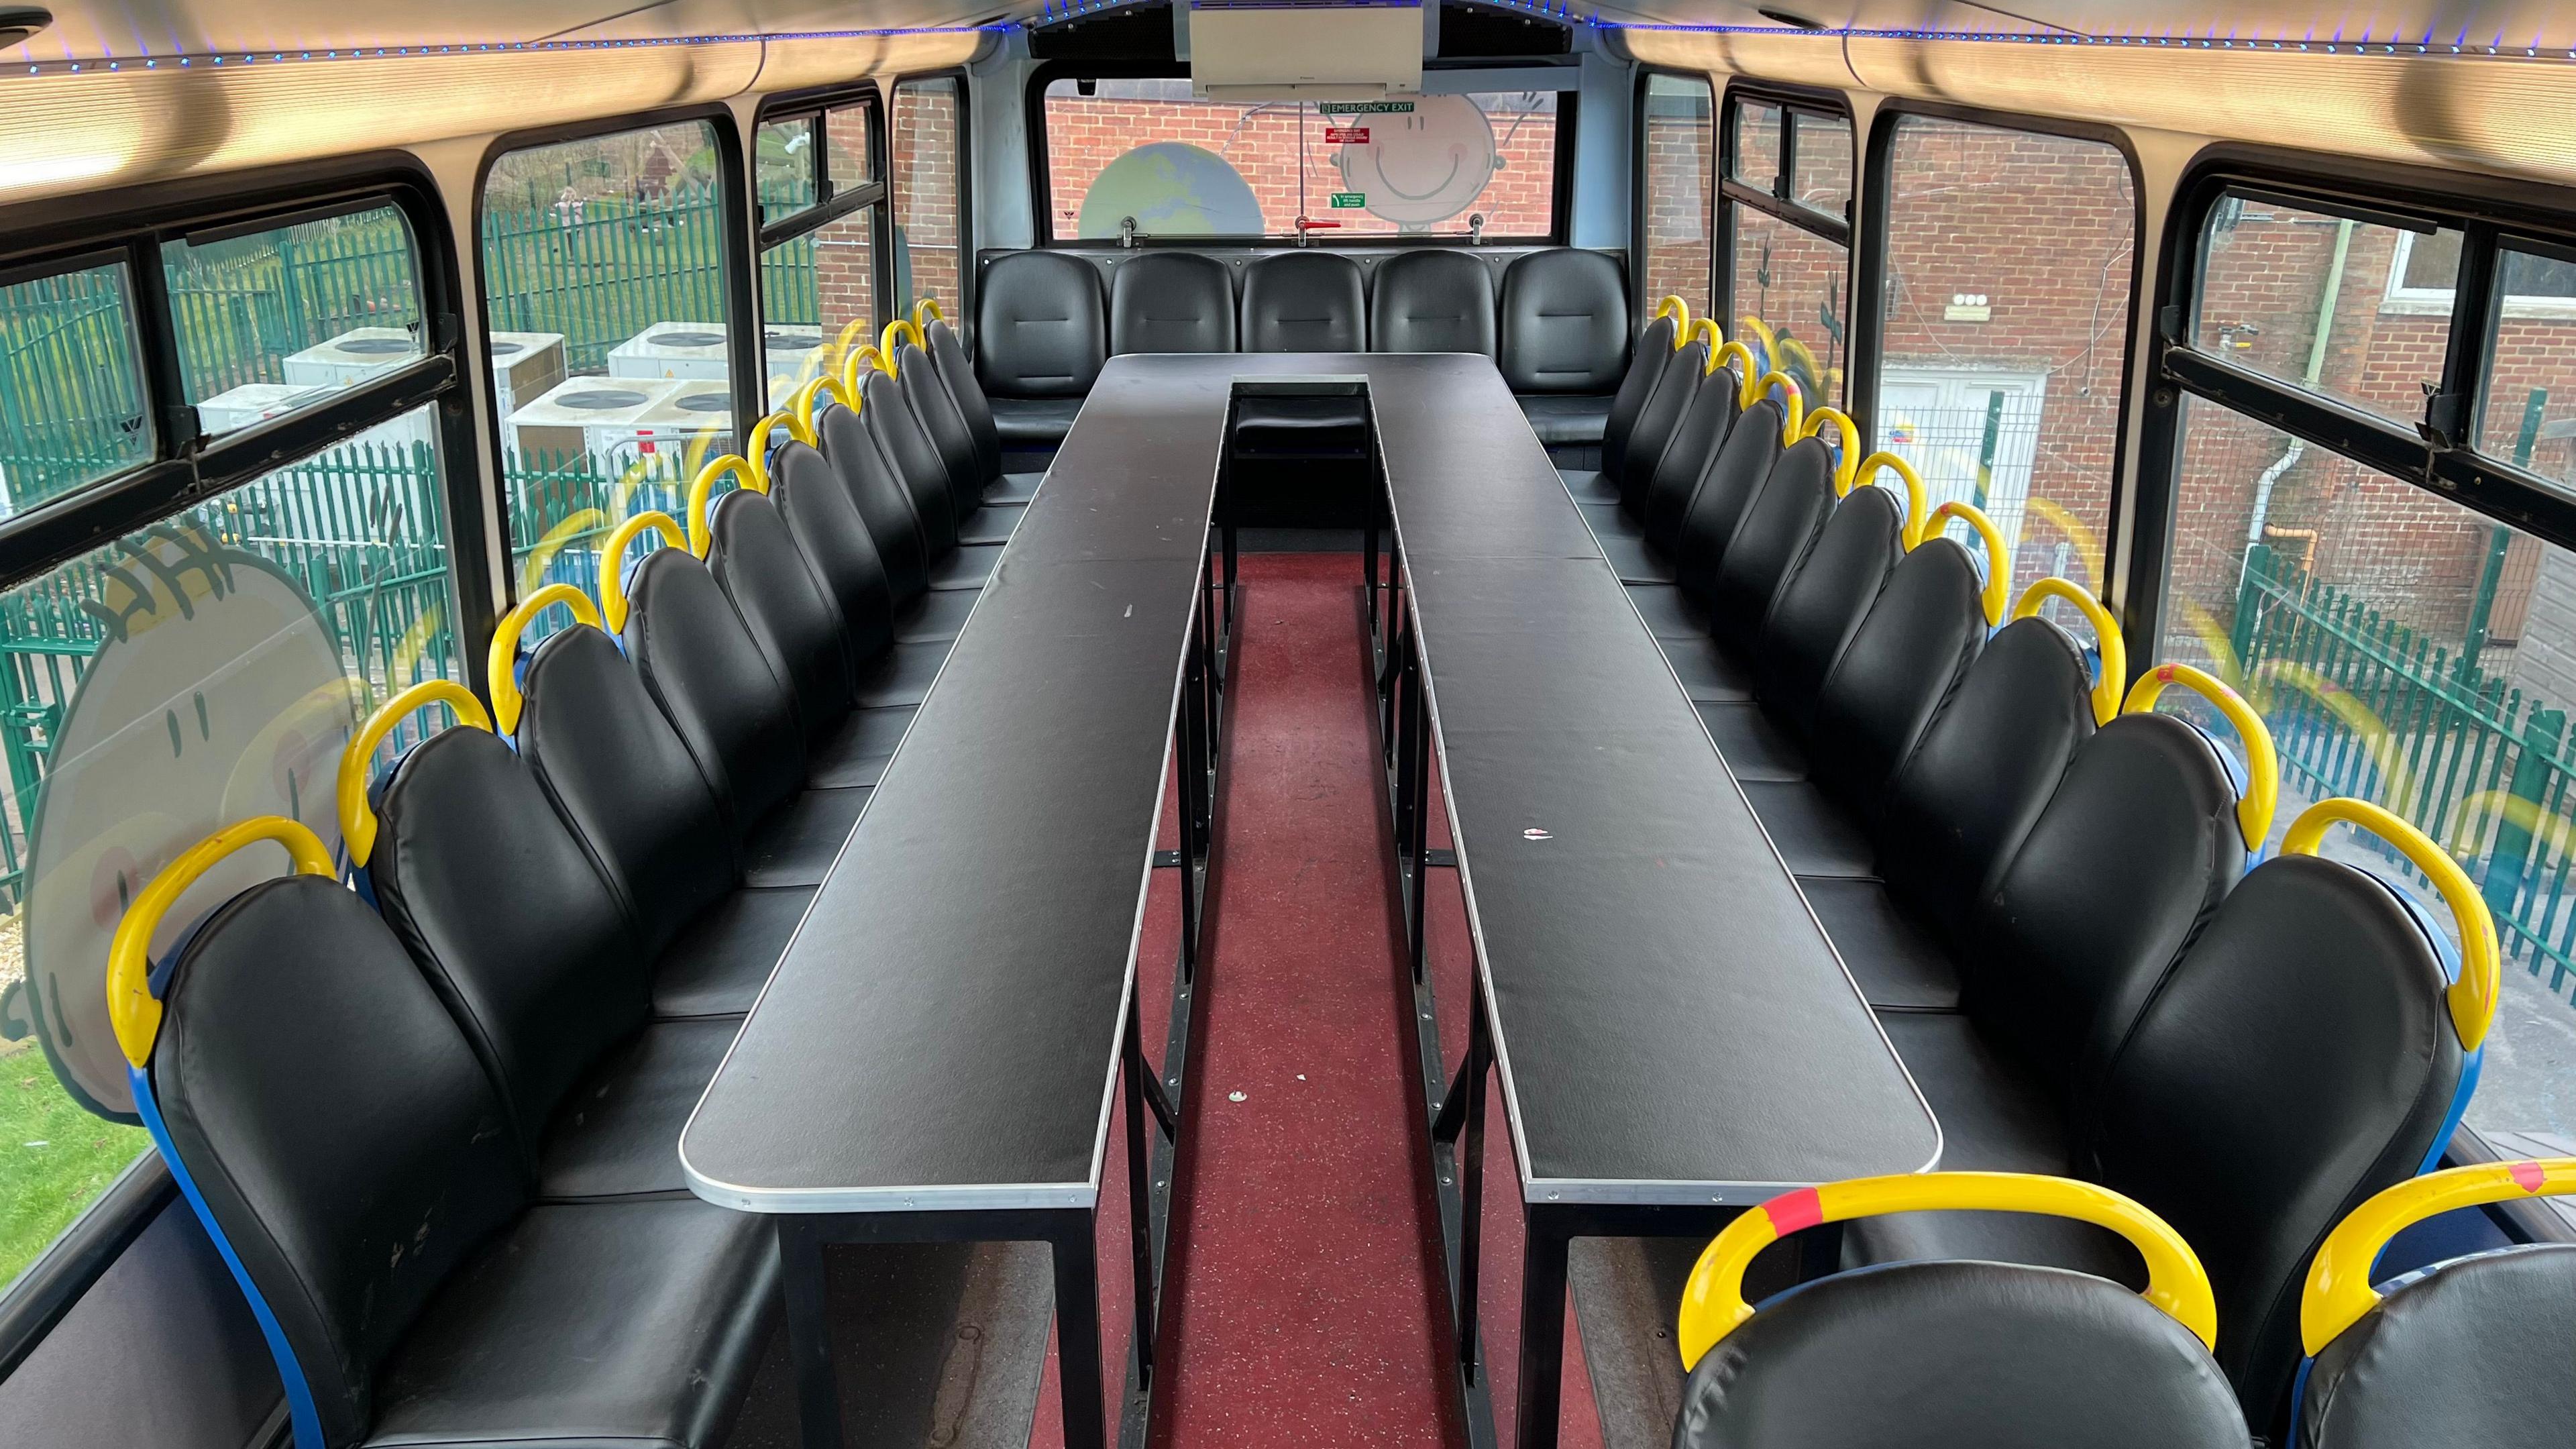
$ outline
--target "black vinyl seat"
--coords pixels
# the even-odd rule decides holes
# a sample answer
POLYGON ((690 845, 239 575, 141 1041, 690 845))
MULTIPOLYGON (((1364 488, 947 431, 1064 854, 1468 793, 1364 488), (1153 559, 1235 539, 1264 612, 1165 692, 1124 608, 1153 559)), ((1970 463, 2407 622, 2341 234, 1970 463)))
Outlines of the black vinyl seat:
POLYGON ((952 329, 936 314, 935 305, 923 331, 923 349, 928 353, 970 437, 973 446, 976 474, 985 481, 981 500, 988 503, 1027 503, 1044 476, 1035 472, 1005 472, 1002 442, 989 400, 976 377, 972 360, 952 329))
POLYGON ((2491 1250, 2434 1264, 2374 1285, 2374 1266, 2394 1234, 2441 1212, 2576 1191, 2576 1158, 2488 1163, 2433 1173, 2384 1191, 2339 1224, 2320 1249, 2302 1295, 2302 1336, 2313 1358, 2303 1372, 2295 1449, 2408 1449, 2428 1445, 2477 1445, 2484 1449, 2541 1449, 2564 1444, 2576 1415, 2576 1377, 2567 1372, 2569 1345, 2576 1344, 2576 1244, 2538 1243, 2491 1250))
MULTIPOLYGON (((1359 352, 1367 348, 1367 300, 1365 279, 1357 263, 1337 253, 1306 251, 1266 255, 1246 268, 1239 304, 1239 334, 1242 350, 1254 352, 1359 352)), ((1340 397, 1246 397, 1237 403, 1233 443, 1239 452, 1252 456, 1347 458, 1365 455, 1370 445, 1367 413, 1361 399, 1340 397)))
MULTIPOLYGON (((1497 355, 1498 329, 1493 278, 1484 263, 1468 253, 1445 250, 1415 250, 1396 254, 1378 267, 1371 291, 1369 338, 1371 350, 1390 353, 1445 352, 1497 355)), ((1546 428, 1539 428, 1541 442, 1551 442, 1546 428)))
POLYGON ((318 842, 304 832, 305 873, 260 883, 219 908, 182 946, 167 969, 157 1041, 147 1050, 146 1120, 244 1291, 267 1318, 297 1442, 325 1446, 557 1446, 571 1443, 706 1446, 720 1442, 751 1381, 777 1300, 776 1256, 766 1224, 689 1199, 540 1203, 502 1096, 446 1007, 384 921, 332 878, 318 842))
POLYGON ((1604 419, 1598 470, 1560 469, 1568 487, 1579 503, 1616 502, 1616 480, 1624 466, 1629 443, 1641 414, 1687 334, 1686 310, 1677 299, 1667 299, 1641 332, 1604 419))
POLYGON ((981 588, 1002 551, 999 543, 964 543, 960 536, 954 496, 947 469, 937 449, 910 406, 897 379, 880 371, 870 375, 864 382, 860 422, 876 440, 880 454, 913 509, 926 548, 926 585, 931 590, 981 588))
POLYGON ((1527 253, 1505 269, 1500 289, 1498 365, 1544 444, 1589 446, 1604 441, 1612 408, 1629 360, 1630 329, 1625 280, 1618 263, 1606 254, 1571 248, 1553 248, 1527 253))
POLYGON ((935 362, 924 348, 907 339, 898 343, 891 358, 900 390, 944 471, 961 544, 999 544, 1007 541, 1022 515, 1025 502, 988 501, 987 486, 998 478, 998 471, 985 472, 974 435, 935 362))
MULTIPOLYGON (((1721 366, 1710 372, 1703 361, 1703 375, 1690 396, 1659 461, 1645 476, 1633 504, 1622 509, 1619 526, 1636 531, 1658 554, 1671 559, 1680 552, 1695 509, 1742 415, 1741 390, 1732 372, 1721 366)), ((1732 499, 1722 506, 1729 517, 1739 516, 1765 472, 1759 471, 1732 481, 1732 499)), ((1782 445, 1783 412, 1773 403, 1768 428, 1770 454, 1775 455, 1782 445)), ((1684 349, 1684 357, 1709 357, 1704 336, 1684 349)), ((1753 462, 1756 469, 1767 470, 1767 459, 1753 462)))
POLYGON ((1147 251, 1124 259, 1113 267, 1110 278, 1109 349, 1112 356, 1134 353, 1229 353, 1236 350, 1238 320, 1233 282, 1227 265, 1210 256, 1186 252, 1147 251))
MULTIPOLYGON (((1770 493, 1773 474, 1784 469, 1780 411, 1765 402, 1744 415, 1744 425, 1727 432, 1712 457, 1695 470, 1701 480, 1669 553, 1641 544, 1659 559, 1670 558, 1670 581, 1708 612, 1710 631, 1697 639, 1660 641, 1697 703, 1752 699, 1751 641, 1769 610, 1768 593, 1775 592, 1831 504, 1830 463, 1824 464, 1823 497, 1810 501, 1811 488, 1784 486, 1781 504, 1766 516, 1763 534, 1769 548, 1750 550, 1737 568, 1738 582, 1720 589, 1734 558, 1734 544, 1770 493)), ((1687 426, 1667 451, 1664 471, 1671 471, 1685 447, 1697 444, 1687 426)), ((1712 395, 1732 389, 1728 380, 1718 376, 1704 383, 1692 414, 1712 395)), ((1802 460, 1785 470, 1803 475, 1808 469, 1802 460)))
POLYGON ((2250 1435, 2210 1348, 2217 1318, 2208 1277, 2182 1238, 2137 1203, 2096 1187, 2055 1178, 1944 1172, 1833 1184, 1785 1195, 1745 1213, 1709 1246, 1685 1286, 1678 1335, 1687 1377, 1672 1440, 1675 1449, 2051 1449, 2080 1443, 2115 1449, 2247 1449, 2250 1435), (2153 1268, 2152 1292, 2144 1296, 2098 1275, 1998 1262, 1930 1262, 1861 1268, 1805 1283, 1751 1308, 1743 1302, 1743 1271, 1755 1253, 1793 1232, 1894 1210, 1970 1206, 2009 1209, 2015 1221, 2113 1226, 2153 1268))
POLYGON ((1714 458, 1735 420, 1732 405, 1700 407, 1705 389, 1710 353, 1704 335, 1690 338, 1663 368, 1654 392, 1642 408, 1615 468, 1609 466, 1590 484, 1591 496, 1578 495, 1577 503, 1603 552, 1623 581, 1633 584, 1669 584, 1676 578, 1669 553, 1648 545, 1644 518, 1647 494, 1667 466, 1683 479, 1670 485, 1687 499, 1714 458))
MULTIPOLYGON (((858 411, 834 405, 817 412, 815 424, 820 452, 832 468, 866 528, 898 612, 912 603, 927 589, 931 554, 908 492, 858 411)), ((801 445, 790 441, 773 451, 772 478, 786 477, 801 445)))
POLYGON ((892 622, 867 594, 858 596, 868 612, 844 616, 833 591, 816 575, 776 505, 766 496, 745 491, 725 495, 714 511, 707 565, 773 669, 789 685, 798 719, 809 743, 834 737, 851 710, 919 705, 950 648, 949 643, 907 643, 896 640, 892 622))
POLYGON ((1062 442, 1107 357, 1107 325, 1099 273, 1089 263, 1061 252, 1027 251, 1001 256, 984 269, 979 279, 974 333, 976 376, 987 398, 1003 448, 1051 450, 1062 442))

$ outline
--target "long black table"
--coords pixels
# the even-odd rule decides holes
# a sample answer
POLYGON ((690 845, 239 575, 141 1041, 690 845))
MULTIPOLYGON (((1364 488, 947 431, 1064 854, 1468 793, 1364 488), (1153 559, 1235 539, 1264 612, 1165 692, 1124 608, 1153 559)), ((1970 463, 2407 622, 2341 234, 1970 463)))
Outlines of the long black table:
MULTIPOLYGON (((1224 582, 1209 545, 1237 381, 1366 387, 1393 542, 1385 573, 1369 531, 1369 597, 1382 631, 1399 837, 1414 908, 1417 981, 1429 771, 1439 769, 1474 939, 1478 984, 1464 1066, 1435 1104, 1435 1153, 1481 1141, 1484 1068, 1498 1068, 1528 1227, 1521 1313, 1519 1440, 1554 1442, 1568 1244, 1575 1235, 1712 1231, 1721 1218, 1791 1186, 1936 1165, 1939 1130, 1755 819, 1491 361, 1468 355, 1223 354, 1118 357, 1104 371, 868 808, 681 1141, 692 1188, 715 1203, 779 1215, 808 1430, 833 1405, 818 1326, 822 1240, 1036 1237, 1054 1244, 1067 1444, 1101 1443, 1094 1233, 1121 1063, 1126 1062, 1130 1212, 1145 1222, 1140 1122, 1157 1092, 1136 1039, 1136 949, 1170 750, 1183 755, 1185 864, 1206 859, 1208 772, 1224 582)), ((1443 1205, 1466 1391, 1476 1399, 1474 1224, 1481 1151, 1466 1150, 1443 1205)), ((1153 1265, 1139 1228, 1137 1351, 1150 1374, 1153 1265)), ((1421 1062, 1431 1084, 1447 1073, 1433 1031, 1421 1062)))

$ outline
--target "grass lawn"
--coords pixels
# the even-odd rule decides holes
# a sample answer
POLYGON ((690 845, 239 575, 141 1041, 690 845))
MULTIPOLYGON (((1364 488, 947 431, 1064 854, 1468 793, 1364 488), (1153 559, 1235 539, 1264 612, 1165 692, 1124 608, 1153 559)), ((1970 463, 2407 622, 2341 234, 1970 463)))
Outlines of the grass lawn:
POLYGON ((65 1094, 40 1050, 29 1044, 0 1058, 0 1286, 9 1282, 134 1159, 150 1145, 144 1129, 111 1123, 84 1111, 65 1094))

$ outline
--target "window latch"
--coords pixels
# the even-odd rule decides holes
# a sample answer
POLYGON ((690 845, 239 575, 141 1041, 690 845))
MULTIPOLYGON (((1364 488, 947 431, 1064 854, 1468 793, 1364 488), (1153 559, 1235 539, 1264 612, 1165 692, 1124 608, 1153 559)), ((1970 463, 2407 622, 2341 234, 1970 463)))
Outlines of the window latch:
POLYGON ((2461 447, 2465 430, 2466 397, 2463 393, 2441 391, 2435 384, 2422 384, 2427 401, 2424 420, 2418 426, 2418 432, 2432 450, 2449 450, 2461 447))

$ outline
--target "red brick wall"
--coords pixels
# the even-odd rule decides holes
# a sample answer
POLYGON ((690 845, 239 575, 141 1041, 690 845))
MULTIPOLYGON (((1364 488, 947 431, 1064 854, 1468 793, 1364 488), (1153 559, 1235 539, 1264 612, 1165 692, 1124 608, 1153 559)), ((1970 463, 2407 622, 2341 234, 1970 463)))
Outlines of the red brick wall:
POLYGON ((1643 294, 1649 301, 1676 294, 1687 302, 1695 319, 1709 311, 1711 266, 1710 209, 1713 168, 1713 128, 1705 113, 1695 117, 1649 115, 1644 127, 1645 155, 1646 280, 1643 294))
MULTIPOLYGON (((1051 91, 1044 106, 1053 236, 1075 237, 1083 198, 1103 169, 1127 151, 1156 142, 1186 142, 1223 156, 1254 190, 1269 235, 1291 235, 1300 209, 1300 130, 1305 168, 1304 207, 1311 220, 1342 222, 1338 235, 1395 235, 1400 228, 1361 210, 1332 211, 1328 196, 1342 184, 1334 158, 1339 146, 1325 140, 1326 119, 1297 103, 1247 104, 1080 96, 1051 91)), ((1472 209, 1486 214, 1488 237, 1544 235, 1551 230, 1555 169, 1555 116, 1547 111, 1516 114, 1489 111, 1503 165, 1472 209)), ((1443 232, 1464 233, 1464 216, 1439 224, 1443 232)))
POLYGON ((865 321, 862 332, 870 342, 879 319, 873 296, 873 248, 871 231, 875 208, 868 207, 829 224, 813 234, 818 317, 826 344, 836 341, 844 327, 854 321, 865 321))
POLYGON ((892 175, 896 223, 902 230, 911 269, 912 296, 897 299, 905 312, 918 297, 934 297, 948 317, 960 316, 959 107, 954 82, 940 81, 898 86, 891 105, 892 175))

